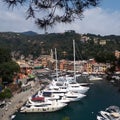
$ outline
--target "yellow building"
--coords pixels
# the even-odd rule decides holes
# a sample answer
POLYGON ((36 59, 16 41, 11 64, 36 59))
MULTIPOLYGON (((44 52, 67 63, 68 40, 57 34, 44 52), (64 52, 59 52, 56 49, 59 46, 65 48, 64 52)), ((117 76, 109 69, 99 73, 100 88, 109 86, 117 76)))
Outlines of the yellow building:
POLYGON ((99 43, 101 45, 106 45, 106 40, 100 40, 99 43))

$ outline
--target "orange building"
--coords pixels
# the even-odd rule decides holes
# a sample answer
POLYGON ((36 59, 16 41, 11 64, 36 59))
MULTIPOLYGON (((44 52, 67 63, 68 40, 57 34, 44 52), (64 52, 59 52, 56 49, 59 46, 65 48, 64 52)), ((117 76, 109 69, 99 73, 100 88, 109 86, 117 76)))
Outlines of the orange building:
POLYGON ((67 70, 68 68, 68 61, 64 60, 60 60, 59 65, 59 69, 62 70, 67 70))

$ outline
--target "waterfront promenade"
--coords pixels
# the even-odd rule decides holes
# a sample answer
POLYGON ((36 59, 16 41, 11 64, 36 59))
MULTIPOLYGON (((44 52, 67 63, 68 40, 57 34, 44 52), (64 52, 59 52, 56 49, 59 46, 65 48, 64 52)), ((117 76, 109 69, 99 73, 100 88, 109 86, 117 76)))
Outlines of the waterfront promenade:
POLYGON ((6 106, 4 108, 0 109, 0 120, 10 120, 10 116, 14 114, 19 108, 21 108, 22 105, 27 101, 28 97, 34 94, 39 90, 40 90, 42 85, 40 85, 40 84, 36 82, 34 86, 33 88, 32 86, 32 88, 28 90, 17 94, 17 92, 10 100, 10 102, 7 102, 6 106))

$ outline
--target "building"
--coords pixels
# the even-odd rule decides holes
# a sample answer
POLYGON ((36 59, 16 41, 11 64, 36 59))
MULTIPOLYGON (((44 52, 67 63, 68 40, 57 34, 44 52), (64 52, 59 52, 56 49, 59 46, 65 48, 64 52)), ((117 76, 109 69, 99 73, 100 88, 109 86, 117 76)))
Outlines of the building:
POLYGON ((81 35, 81 40, 82 42, 86 42, 91 39, 87 36, 83 35, 81 35))
POLYGON ((116 50, 115 51, 115 56, 117 59, 120 58, 120 51, 116 50))
POLYGON ((100 40, 99 43, 101 45, 106 45, 107 41, 106 43, 106 40, 100 40))
POLYGON ((62 70, 68 70, 68 68, 69 64, 67 60, 60 60, 59 63, 59 69, 62 70))

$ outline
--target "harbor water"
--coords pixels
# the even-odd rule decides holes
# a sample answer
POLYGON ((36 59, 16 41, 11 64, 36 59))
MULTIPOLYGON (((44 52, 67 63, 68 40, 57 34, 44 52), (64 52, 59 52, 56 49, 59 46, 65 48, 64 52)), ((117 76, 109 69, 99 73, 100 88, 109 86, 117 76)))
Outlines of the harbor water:
POLYGON ((62 109, 62 110, 51 113, 24 113, 26 114, 20 113, 16 113, 16 116, 14 120, 96 120, 97 114, 100 112, 98 111, 104 110, 108 107, 112 105, 115 105, 120 107, 120 92, 118 92, 118 88, 116 87, 115 87, 106 81, 94 81, 94 83, 90 85, 90 89, 86 94, 87 96, 80 101, 76 102, 71 102, 69 105, 62 109), (67 119, 68 118, 70 119, 67 119))

